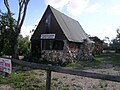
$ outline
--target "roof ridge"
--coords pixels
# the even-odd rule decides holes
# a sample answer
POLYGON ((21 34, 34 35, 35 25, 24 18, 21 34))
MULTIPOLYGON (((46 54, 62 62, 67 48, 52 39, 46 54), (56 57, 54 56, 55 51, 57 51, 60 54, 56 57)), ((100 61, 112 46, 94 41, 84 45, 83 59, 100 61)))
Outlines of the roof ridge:
POLYGON ((61 14, 77 22, 79 22, 75 19, 74 19, 71 17, 67 15, 62 12, 61 12, 53 7, 49 5, 47 6, 55 10, 61 14))

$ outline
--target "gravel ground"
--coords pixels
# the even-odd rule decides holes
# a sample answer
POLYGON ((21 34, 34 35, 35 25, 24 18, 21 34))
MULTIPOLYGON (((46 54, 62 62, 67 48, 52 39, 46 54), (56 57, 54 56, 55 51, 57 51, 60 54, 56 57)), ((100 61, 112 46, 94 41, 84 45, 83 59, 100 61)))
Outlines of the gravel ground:
MULTIPOLYGON (((52 89, 50 90, 120 90, 120 83, 111 81, 103 80, 99 79, 95 79, 79 76, 72 75, 59 73, 53 72, 52 73, 52 79, 51 83, 52 85, 52 89)), ((120 67, 114 67, 111 65, 105 65, 107 66, 96 69, 89 67, 84 67, 84 69, 82 70, 89 72, 94 72, 103 74, 116 75, 120 76, 120 67)), ((37 77, 37 78, 45 80, 46 78, 46 72, 44 71, 39 70, 35 70, 33 71, 39 73, 34 76, 37 77), (44 74, 39 74, 42 72, 44 74)), ((10 87, 11 89, 10 85, 5 85, 1 84, 0 86, 0 90, 11 90, 10 87)))
POLYGON ((1 83, 0 88, 0 90, 10 90, 10 85, 2 85, 1 83))
MULTIPOLYGON (((72 75, 57 73, 53 72, 55 73, 52 73, 53 79, 51 80, 54 80, 54 83, 58 84, 60 83, 58 82, 62 82, 62 84, 70 87, 69 90, 120 90, 120 83, 111 81, 96 79, 89 78, 85 77, 72 75), (57 78, 58 78, 58 80, 54 79, 57 78)), ((116 70, 113 66, 112 68, 102 69, 88 69, 88 68, 85 70, 83 71, 94 72, 103 74, 116 75, 120 76, 120 68, 117 68, 117 72, 116 70)), ((59 84, 58 86, 55 90, 61 90, 59 89, 60 85, 59 84)))

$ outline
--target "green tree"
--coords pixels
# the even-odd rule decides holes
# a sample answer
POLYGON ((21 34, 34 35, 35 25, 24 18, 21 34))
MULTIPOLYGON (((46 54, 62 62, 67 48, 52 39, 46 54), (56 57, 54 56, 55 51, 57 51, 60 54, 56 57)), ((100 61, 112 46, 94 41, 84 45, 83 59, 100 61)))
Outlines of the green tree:
MULTIPOLYGON (((30 0, 18 0, 18 8, 19 8, 18 12, 18 16, 16 29, 16 33, 15 37, 16 37, 14 40, 14 44, 13 42, 14 46, 15 47, 11 47, 15 50, 14 51, 12 56, 15 58, 18 58, 18 37, 20 33, 21 29, 22 26, 25 19, 27 8, 28 4, 30 0)), ((13 15, 12 14, 8 0, 4 0, 4 3, 8 12, 8 15, 11 19, 13 15)), ((14 28, 13 29, 14 31, 14 28)))
POLYGON ((117 34, 116 38, 112 40, 112 42, 110 46, 114 49, 116 49, 114 50, 118 53, 120 53, 120 29, 117 29, 117 34))
POLYGON ((12 54, 14 51, 13 47, 14 49, 14 42, 16 34, 16 24, 17 26, 16 20, 11 17, 9 17, 9 15, 5 13, 0 12, 0 55, 4 54, 11 55, 12 55, 12 54))
POLYGON ((30 45, 29 36, 24 37, 21 35, 19 35, 18 40, 18 47, 19 53, 20 55, 27 54, 30 52, 30 45))

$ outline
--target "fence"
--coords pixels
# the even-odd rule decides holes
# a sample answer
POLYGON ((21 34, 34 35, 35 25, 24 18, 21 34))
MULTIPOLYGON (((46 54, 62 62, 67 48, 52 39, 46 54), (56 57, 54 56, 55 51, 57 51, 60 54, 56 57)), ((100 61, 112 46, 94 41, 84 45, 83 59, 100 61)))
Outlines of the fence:
POLYGON ((91 72, 79 71, 80 70, 71 69, 63 67, 56 66, 46 65, 34 63, 24 61, 13 59, 12 58, 12 62, 13 62, 22 66, 29 67, 34 68, 32 69, 37 69, 46 70, 47 72, 46 88, 46 90, 50 90, 51 84, 51 72, 65 73, 66 74, 74 75, 87 77, 97 79, 107 80, 111 81, 120 82, 120 76, 116 76, 104 74, 100 74, 91 72))

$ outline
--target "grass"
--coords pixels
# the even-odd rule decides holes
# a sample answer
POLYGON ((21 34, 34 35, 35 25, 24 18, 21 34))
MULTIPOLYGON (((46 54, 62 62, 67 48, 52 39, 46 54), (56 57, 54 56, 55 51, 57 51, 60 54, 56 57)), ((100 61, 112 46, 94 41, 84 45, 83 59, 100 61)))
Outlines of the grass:
POLYGON ((98 87, 99 86, 100 88, 104 88, 104 89, 108 86, 106 81, 102 80, 101 81, 100 79, 98 87))
POLYGON ((96 56, 95 55, 95 60, 91 61, 80 61, 76 63, 73 67, 75 67, 77 69, 82 69, 84 67, 90 67, 95 68, 99 68, 104 65, 111 64, 111 65, 120 67, 120 54, 112 52, 110 53, 104 53, 100 55, 96 56))
MULTIPOLYGON (((42 73, 46 73, 41 71, 36 70, 24 71, 25 70, 21 71, 21 69, 17 70, 19 71, 14 72, 7 77, 3 77, 0 71, 0 85, 10 85, 11 89, 9 90, 46 90, 45 83, 45 79, 46 81, 45 75, 42 73)), ((70 90, 69 87, 69 85, 63 84, 63 82, 58 80, 60 79, 58 78, 52 78, 51 90, 70 90)))
POLYGON ((58 78, 52 78, 53 81, 58 81, 58 78))
POLYGON ((41 90, 45 90, 45 86, 41 83, 44 83, 39 79, 33 76, 36 74, 32 72, 34 71, 18 71, 16 72, 15 72, 11 74, 7 77, 2 77, 4 76, 0 75, 0 84, 9 84, 12 88, 16 89, 25 90, 40 90, 41 87, 41 90))
POLYGON ((96 60, 100 59, 99 61, 103 63, 107 63, 111 64, 115 66, 120 66, 120 53, 106 53, 104 54, 103 54, 99 56, 96 57, 96 60), (102 61, 100 58, 103 58, 102 61))
MULTIPOLYGON (((0 74, 0 84, 5 85, 10 85, 13 90, 45 90, 45 72, 32 70, 28 71, 22 70, 23 68, 22 66, 21 69, 18 70, 7 77, 3 77, 1 73, 0 74)), ((105 53, 101 55, 95 57, 95 60, 91 61, 80 61, 79 63, 75 64, 76 63, 67 65, 69 67, 73 67, 81 69, 84 67, 88 67, 99 68, 102 66, 100 65, 113 64, 111 65, 120 67, 120 54, 114 53, 105 53)), ((54 90, 70 90, 70 85, 64 84, 64 82, 60 81, 59 78, 54 78, 53 76, 52 81, 52 85, 51 89, 54 90)), ((104 88, 108 86, 105 81, 102 81, 102 79, 99 83, 99 87, 102 88, 104 88)), ((120 69, 118 68, 114 68, 118 71, 120 71, 120 69)), ((72 78, 71 81, 74 81, 75 79, 76 78, 72 78)), ((64 77, 62 78, 66 78, 68 77, 64 77)), ((98 88, 96 87, 94 86, 94 88, 98 88)))

